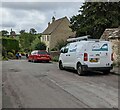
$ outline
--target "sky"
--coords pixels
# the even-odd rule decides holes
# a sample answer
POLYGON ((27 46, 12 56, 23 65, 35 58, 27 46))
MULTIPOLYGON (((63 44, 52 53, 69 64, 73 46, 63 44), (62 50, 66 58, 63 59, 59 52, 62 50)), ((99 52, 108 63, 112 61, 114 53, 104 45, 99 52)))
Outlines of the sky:
POLYGON ((74 2, 71 1, 73 0, 61 0, 61 2, 55 2, 55 0, 25 0, 25 3, 24 0, 17 0, 17 3, 16 0, 2 0, 0 7, 0 22, 1 20, 0 26, 0 30, 6 30, 10 32, 11 29, 17 33, 19 33, 20 30, 24 30, 27 32, 29 32, 30 28, 35 28, 37 32, 37 33, 41 33, 47 28, 48 24, 48 22, 50 22, 52 21, 52 17, 55 16, 55 19, 58 19, 67 16, 69 20, 73 15, 77 15, 78 13, 78 11, 81 6, 83 2, 83 1, 74 0, 74 2))

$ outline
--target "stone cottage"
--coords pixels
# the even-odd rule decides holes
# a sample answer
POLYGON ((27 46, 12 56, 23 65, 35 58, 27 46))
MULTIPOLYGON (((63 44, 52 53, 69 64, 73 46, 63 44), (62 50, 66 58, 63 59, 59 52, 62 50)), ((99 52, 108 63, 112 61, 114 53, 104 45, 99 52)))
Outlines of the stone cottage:
POLYGON ((64 41, 71 36, 75 36, 75 33, 73 32, 72 31, 70 27, 69 28, 70 24, 70 23, 67 17, 65 17, 55 20, 55 17, 52 17, 52 23, 50 23, 49 21, 48 26, 44 31, 42 34, 41 40, 43 43, 44 41, 47 47, 47 51, 49 51, 54 48, 55 48, 55 47, 57 43, 58 42, 62 40, 64 40, 64 41))
POLYGON ((106 29, 101 37, 101 39, 103 39, 111 41, 112 45, 112 47, 114 55, 114 63, 119 64, 120 64, 120 27, 118 28, 114 28, 106 29))

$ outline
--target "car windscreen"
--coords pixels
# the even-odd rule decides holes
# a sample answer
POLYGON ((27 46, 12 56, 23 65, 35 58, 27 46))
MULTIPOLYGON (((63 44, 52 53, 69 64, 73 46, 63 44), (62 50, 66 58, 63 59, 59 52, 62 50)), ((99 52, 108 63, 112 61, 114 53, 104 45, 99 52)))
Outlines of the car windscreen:
POLYGON ((41 55, 45 54, 49 54, 45 51, 39 51, 38 54, 43 54, 41 55))

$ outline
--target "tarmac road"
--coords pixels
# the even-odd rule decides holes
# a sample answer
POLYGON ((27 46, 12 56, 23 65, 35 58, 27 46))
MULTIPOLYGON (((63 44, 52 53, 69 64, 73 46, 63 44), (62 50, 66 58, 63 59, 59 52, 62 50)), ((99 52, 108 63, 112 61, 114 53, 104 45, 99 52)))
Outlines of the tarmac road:
POLYGON ((111 74, 107 75, 104 75, 100 73, 90 72, 89 72, 84 76, 79 76, 73 71, 66 71, 64 70, 62 71, 58 69, 58 64, 56 63, 34 63, 28 62, 25 60, 14 60, 12 61, 4 61, 2 65, 2 80, 3 86, 2 91, 2 107, 5 108, 118 108, 118 78, 119 76, 111 74))

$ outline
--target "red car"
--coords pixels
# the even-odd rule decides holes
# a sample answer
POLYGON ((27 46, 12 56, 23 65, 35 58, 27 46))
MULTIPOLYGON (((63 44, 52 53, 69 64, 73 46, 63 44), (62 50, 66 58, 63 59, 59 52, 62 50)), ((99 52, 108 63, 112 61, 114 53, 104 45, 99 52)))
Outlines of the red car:
POLYGON ((34 50, 36 51, 32 51, 30 55, 28 57, 28 61, 36 62, 39 61, 44 61, 49 62, 51 60, 51 56, 49 54, 46 50, 34 50))

